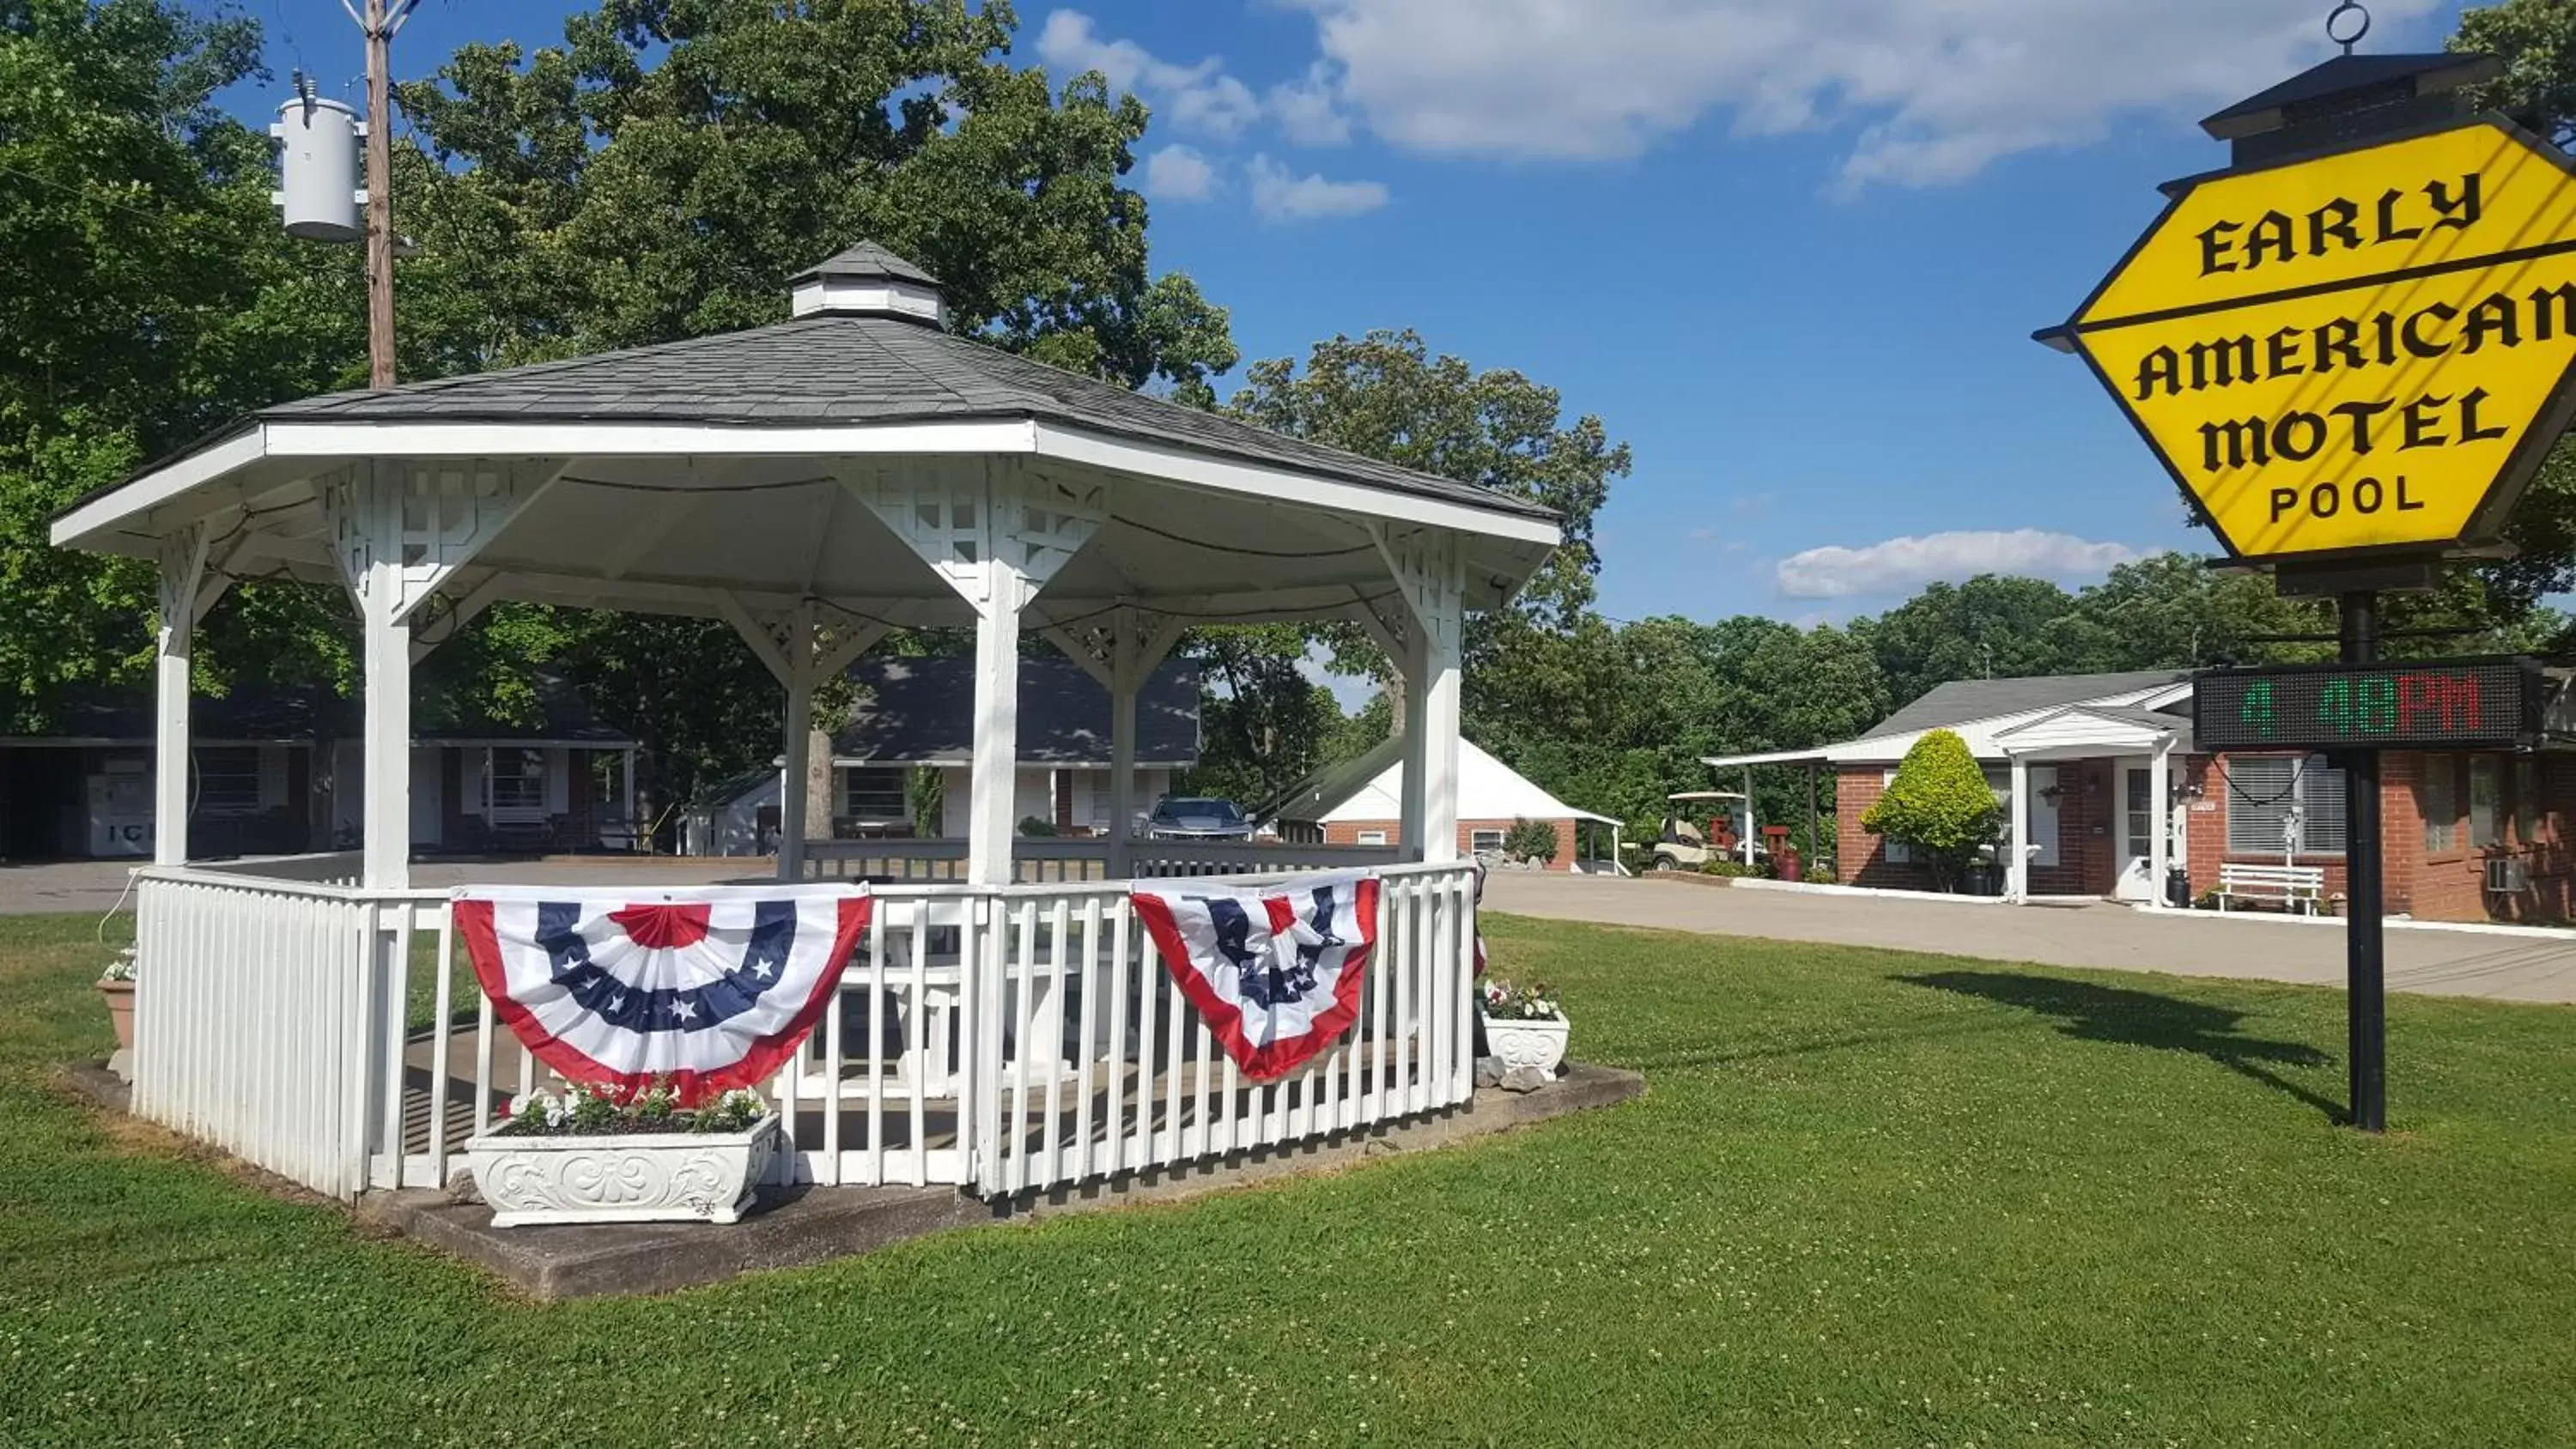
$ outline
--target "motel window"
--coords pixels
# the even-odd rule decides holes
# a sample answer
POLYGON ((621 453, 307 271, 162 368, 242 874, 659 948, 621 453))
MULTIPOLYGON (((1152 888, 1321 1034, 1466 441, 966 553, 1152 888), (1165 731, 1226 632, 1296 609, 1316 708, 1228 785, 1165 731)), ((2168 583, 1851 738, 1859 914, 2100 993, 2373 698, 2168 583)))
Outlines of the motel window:
POLYGON ((2529 846, 2538 843, 2540 829, 2539 771, 2536 760, 2522 756, 2514 761, 2514 786, 2517 842, 2529 846))
POLYGON ((1384 830, 1363 830, 1356 833, 1356 843, 1361 846, 1372 846, 1383 847, 1388 844, 1388 832, 1384 830))
POLYGON ((251 747, 202 748, 195 753, 197 781, 196 813, 203 816, 237 816, 257 813, 259 806, 259 751, 251 747))
POLYGON ((2478 849, 2503 845, 2502 761, 2494 755, 2477 755, 2470 758, 2469 822, 2471 846, 2478 849))
POLYGON ((842 815, 866 824, 901 824, 909 819, 906 785, 906 770, 900 767, 868 767, 842 770, 842 815))
POLYGON ((496 813, 540 814, 545 813, 547 797, 546 757, 544 751, 532 749, 504 748, 491 751, 487 776, 487 810, 496 813))
POLYGON ((1498 829, 1476 829, 1471 832, 1471 851, 1475 853, 1500 852, 1504 849, 1505 831, 1498 829))
MULTIPOLYGON (((1889 865, 1911 864, 1911 847, 1901 840, 1885 839, 1882 845, 1882 860, 1889 865)), ((1892 784, 1898 772, 1894 767, 1883 772, 1882 786, 1892 784)))
POLYGON ((2455 757, 2443 754, 2424 755, 2415 788, 2416 804, 2424 826, 2424 845, 2428 853, 2440 854, 2457 849, 2459 808, 2455 757))
POLYGON ((2221 771, 2226 790, 2227 848, 2232 855, 2343 855, 2347 844, 2345 786, 2342 771, 2327 767, 2319 756, 2230 756, 2221 771))

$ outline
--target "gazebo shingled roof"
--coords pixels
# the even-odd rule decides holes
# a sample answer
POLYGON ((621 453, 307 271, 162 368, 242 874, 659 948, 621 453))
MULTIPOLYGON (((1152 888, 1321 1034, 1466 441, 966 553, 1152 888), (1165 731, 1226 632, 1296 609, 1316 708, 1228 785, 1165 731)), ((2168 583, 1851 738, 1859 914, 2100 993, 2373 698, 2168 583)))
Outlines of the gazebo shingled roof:
POLYGON ((324 394, 261 410, 254 419, 390 422, 690 422, 721 426, 768 427, 791 425, 1042 418, 1533 518, 1554 519, 1550 510, 1512 495, 1319 445, 1089 378, 900 317, 819 314, 761 328, 370 391, 324 394))
MULTIPOLYGON (((1042 630, 1118 700, 1120 759, 1133 763, 1136 690, 1190 622, 1337 618, 1361 624, 1401 662, 1424 709, 1408 712, 1410 757, 1424 760, 1425 841, 1454 794, 1459 624, 1466 612, 1502 605, 1561 541, 1556 514, 1523 498, 1335 450, 1070 373, 945 330, 945 301, 927 271, 865 242, 794 278, 790 321, 728 334, 273 406, 69 510, 53 523, 54 543, 158 559, 164 583, 160 741, 168 758, 185 748, 189 629, 236 578, 284 577, 347 586, 360 608, 368 642, 369 884, 403 879, 401 741, 409 737, 408 665, 496 599, 725 618, 787 688, 786 755, 801 770, 811 690, 893 627, 975 625, 977 724, 974 878, 1008 880, 1018 635, 1042 630)), ((801 869, 802 795, 789 792, 782 874, 801 869)), ((161 782, 160 812, 185 814, 184 782, 161 782)))

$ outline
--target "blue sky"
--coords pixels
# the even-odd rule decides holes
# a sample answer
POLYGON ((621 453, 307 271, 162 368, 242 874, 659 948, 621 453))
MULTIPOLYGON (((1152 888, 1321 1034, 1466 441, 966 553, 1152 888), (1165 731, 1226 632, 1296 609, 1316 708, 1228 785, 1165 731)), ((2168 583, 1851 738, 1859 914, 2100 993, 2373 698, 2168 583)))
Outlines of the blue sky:
MULTIPOLYGON (((1569 415, 1596 412, 1637 457, 1601 518, 1604 613, 1842 619, 1897 603, 1927 580, 1996 568, 2083 583, 2129 553, 2197 544, 2168 481, 2076 361, 2027 340, 2066 314, 2158 209, 2157 182, 2224 163, 2193 120, 2324 56, 2322 0, 1797 0, 1092 0, 1022 6, 1019 57, 1063 76, 1096 65, 1156 108, 1137 179, 1153 199, 1155 266, 1188 271, 1225 307, 1247 358, 1294 353, 1333 333, 1408 326, 1480 367, 1514 367, 1563 391, 1569 415)), ((266 113, 299 63, 336 93, 361 60, 354 31, 333 0, 252 0, 279 83, 235 98, 245 116, 266 113)), ((426 0, 397 45, 396 74, 417 76, 466 39, 559 40, 562 0, 426 0)), ((2381 0, 2367 50, 2432 49, 2457 21, 2450 0, 2381 0)))

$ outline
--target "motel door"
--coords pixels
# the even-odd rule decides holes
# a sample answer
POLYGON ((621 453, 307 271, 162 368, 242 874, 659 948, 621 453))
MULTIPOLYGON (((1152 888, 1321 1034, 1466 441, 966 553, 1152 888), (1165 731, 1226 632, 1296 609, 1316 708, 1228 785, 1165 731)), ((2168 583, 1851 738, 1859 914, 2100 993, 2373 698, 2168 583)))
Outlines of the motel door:
POLYGON ((2116 898, 2126 901, 2146 901, 2154 898, 2154 884, 2151 878, 2152 834, 2155 823, 2152 794, 2152 774, 2148 765, 2124 762, 2120 770, 2121 784, 2119 817, 2120 868, 2115 887, 2116 898))

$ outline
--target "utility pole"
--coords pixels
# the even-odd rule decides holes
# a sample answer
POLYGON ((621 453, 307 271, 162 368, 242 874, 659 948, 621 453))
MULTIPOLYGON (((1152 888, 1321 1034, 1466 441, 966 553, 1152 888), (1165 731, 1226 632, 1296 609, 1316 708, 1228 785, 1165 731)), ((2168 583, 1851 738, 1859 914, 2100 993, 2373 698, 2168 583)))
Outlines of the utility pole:
POLYGON ((387 390, 396 384, 393 279, 394 245, 392 226, 390 169, 391 153, 390 41, 417 0, 402 0, 398 10, 389 10, 385 0, 365 0, 364 15, 351 11, 363 31, 366 48, 367 122, 365 177, 367 192, 365 264, 369 337, 370 387, 387 390))

